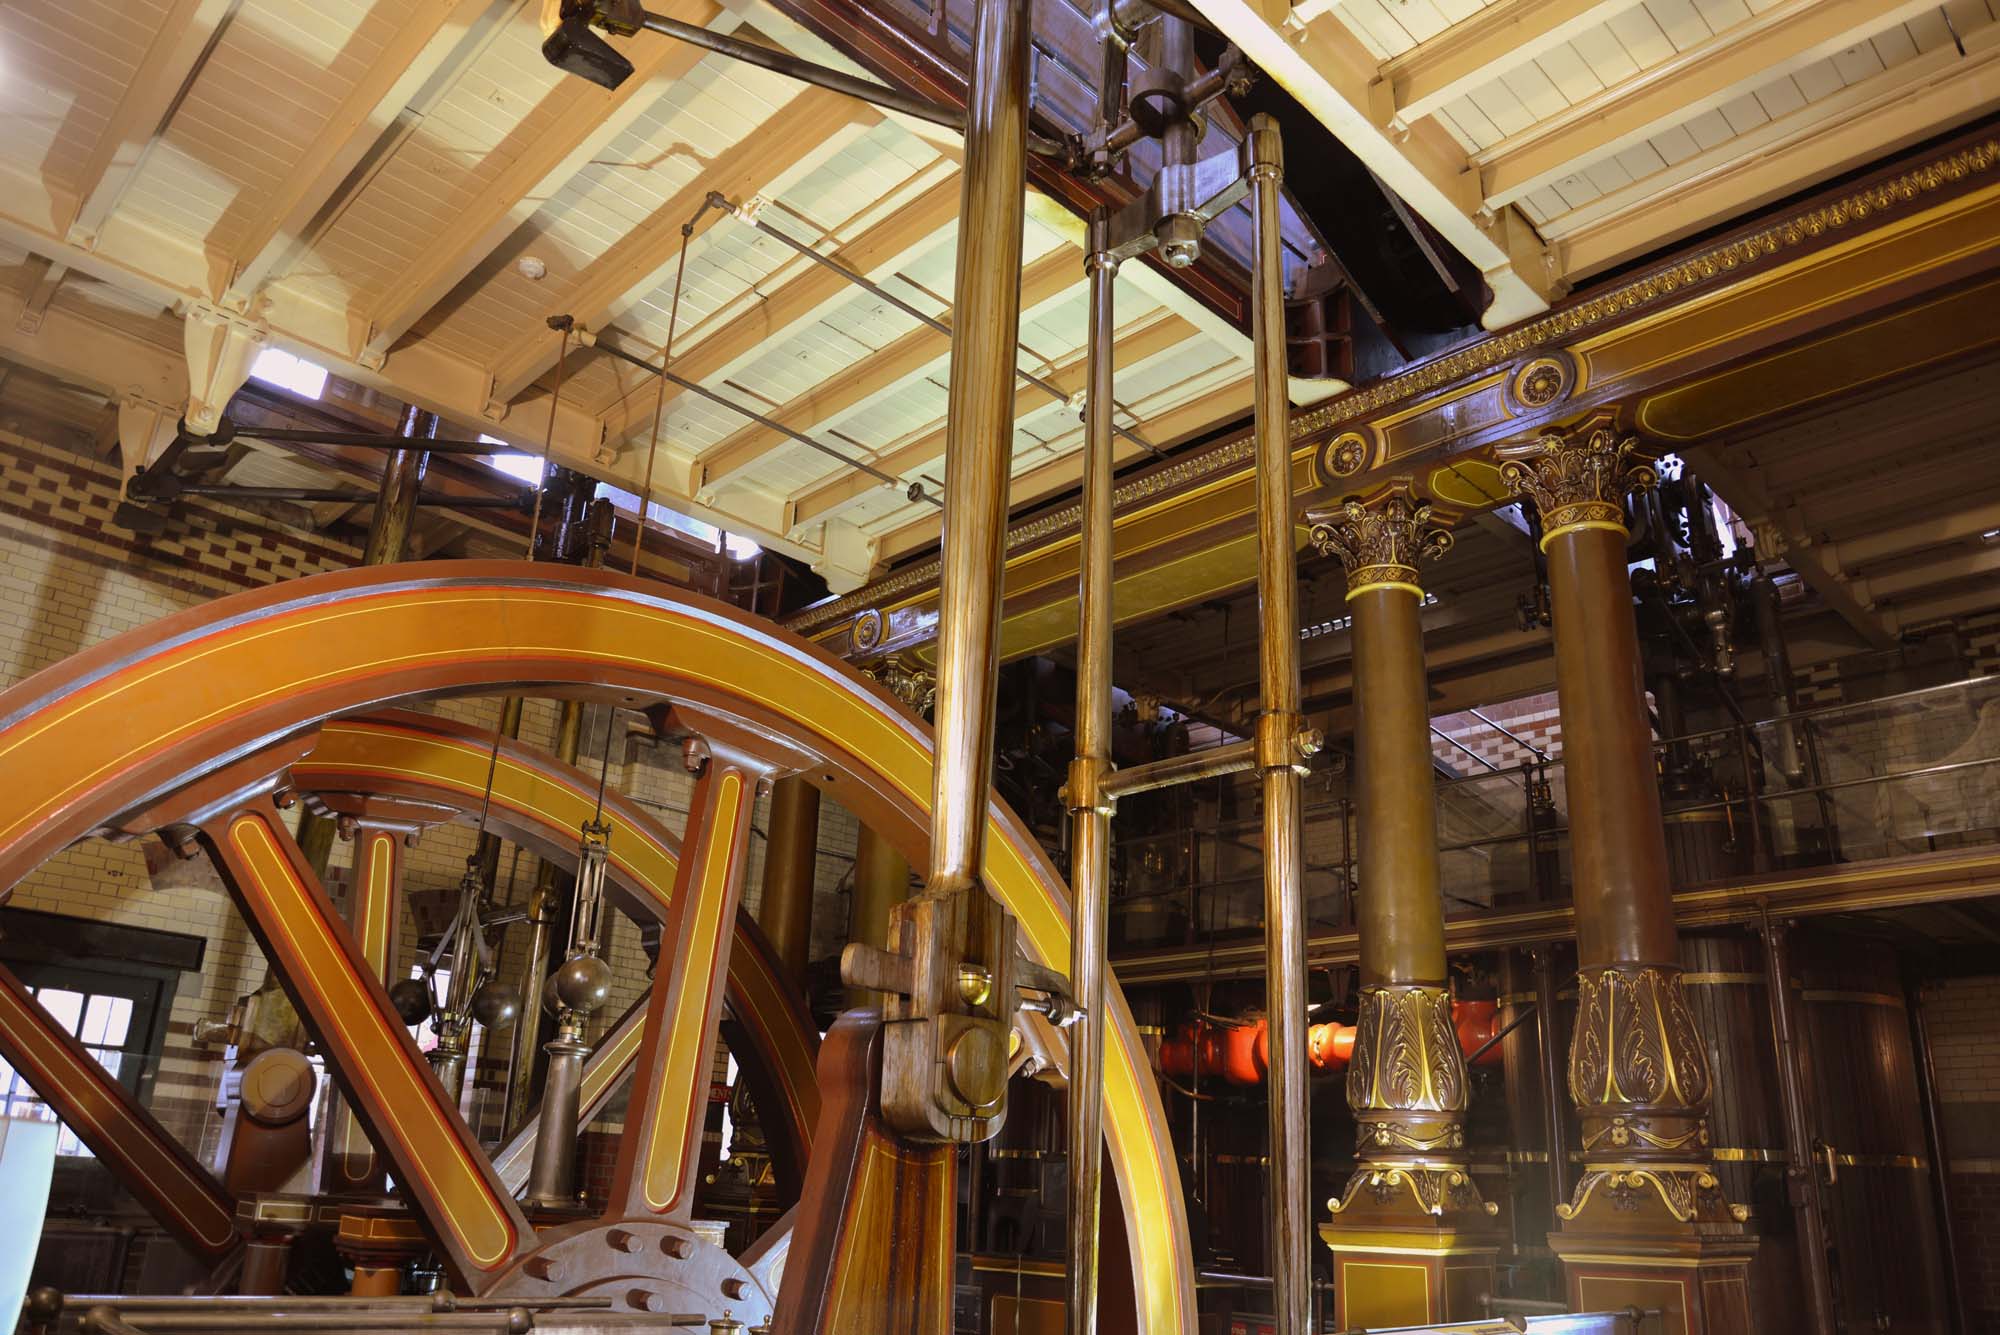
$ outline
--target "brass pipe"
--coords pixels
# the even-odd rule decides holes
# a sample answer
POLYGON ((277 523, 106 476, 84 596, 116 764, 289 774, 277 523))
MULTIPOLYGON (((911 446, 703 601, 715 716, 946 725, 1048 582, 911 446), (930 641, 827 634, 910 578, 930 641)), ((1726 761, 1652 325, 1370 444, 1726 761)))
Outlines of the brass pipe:
POLYGON ((1111 772, 1103 782, 1103 791, 1108 798, 1115 798, 1252 770, 1257 767, 1255 742, 1245 741, 1187 753, 1111 772))
POLYGON ((1025 0, 979 0, 975 10, 953 310, 957 315, 951 352, 947 426, 946 500, 942 527, 932 836, 928 891, 946 893, 980 884, 993 753, 993 714, 997 681, 1002 569, 1014 423, 1013 403, 1025 205, 1029 7, 1025 0))
POLYGON ((1283 158, 1280 131, 1274 118, 1261 113, 1251 119, 1245 146, 1252 192, 1254 231, 1251 323, 1254 341, 1253 397, 1258 521, 1261 713, 1256 734, 1263 795, 1265 922, 1271 1050, 1268 1099, 1273 1305, 1277 1335, 1305 1335, 1310 1326, 1308 1081, 1306 1067, 1307 976, 1302 866, 1302 779, 1298 741, 1301 731, 1296 567, 1280 222, 1283 158))
MULTIPOLYGON (((865 824, 859 829, 850 908, 849 940, 881 948, 887 944, 890 909, 909 898, 911 869, 908 863, 889 842, 865 824)), ((865 988, 848 988, 849 1008, 879 1005, 879 993, 865 988)))
POLYGON ((762 896, 756 918, 774 948, 785 976, 803 992, 810 951, 811 915, 816 869, 820 792, 804 776, 791 776, 776 782, 771 793, 767 822, 762 896))
POLYGON ((1083 477, 1075 754, 1067 789, 1072 826, 1071 881, 1074 900, 1069 982, 1083 1017, 1070 1028, 1070 1063, 1067 1096, 1069 1120, 1067 1335, 1096 1335, 1102 1153, 1104 975, 1111 866, 1111 800, 1103 793, 1112 753, 1113 512, 1113 395, 1116 259, 1111 252, 1108 212, 1100 206, 1090 218, 1086 270, 1089 276, 1085 468, 1083 477))

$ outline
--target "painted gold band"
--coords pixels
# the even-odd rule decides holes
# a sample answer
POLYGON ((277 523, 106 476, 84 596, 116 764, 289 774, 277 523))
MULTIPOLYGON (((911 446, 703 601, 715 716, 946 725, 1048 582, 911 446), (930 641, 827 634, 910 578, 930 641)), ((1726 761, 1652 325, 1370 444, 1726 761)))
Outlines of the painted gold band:
POLYGON ((1582 520, 1565 524, 1546 532, 1540 541, 1540 548, 1545 554, 1551 542, 1557 538, 1574 532, 1586 530, 1604 530, 1616 532, 1629 538, 1629 531, 1623 523, 1609 520, 1582 520))

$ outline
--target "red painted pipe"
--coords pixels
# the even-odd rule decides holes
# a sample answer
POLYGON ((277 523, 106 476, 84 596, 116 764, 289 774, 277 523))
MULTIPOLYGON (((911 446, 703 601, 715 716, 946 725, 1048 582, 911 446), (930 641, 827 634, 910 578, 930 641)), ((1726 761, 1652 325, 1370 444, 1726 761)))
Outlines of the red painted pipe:
MULTIPOLYGON (((1207 1078, 1220 1077, 1235 1085, 1261 1084, 1269 1067, 1269 1038, 1267 1022, 1262 1018, 1234 1026, 1190 1020, 1159 1046, 1158 1065, 1162 1073, 1183 1080, 1194 1075, 1198 1052, 1200 1076, 1207 1078)), ((1344 1070, 1352 1056, 1356 1026, 1327 1023, 1311 1026, 1307 1038, 1309 1064, 1316 1070, 1329 1073, 1344 1070)), ((1499 1027, 1495 1000, 1466 1000, 1453 1002, 1454 1025, 1462 1050, 1469 1054, 1487 1044, 1499 1027)), ((1502 1061, 1502 1051, 1496 1044, 1481 1055, 1477 1065, 1494 1066, 1502 1061)))

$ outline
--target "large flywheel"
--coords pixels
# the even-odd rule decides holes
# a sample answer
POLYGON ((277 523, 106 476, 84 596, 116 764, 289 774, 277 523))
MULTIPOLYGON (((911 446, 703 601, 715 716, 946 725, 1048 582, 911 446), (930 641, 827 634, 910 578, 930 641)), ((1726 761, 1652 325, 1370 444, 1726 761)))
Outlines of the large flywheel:
MULTIPOLYGON (((769 1315, 773 1296, 762 1277, 689 1228, 709 1067, 724 1012, 744 1027, 776 1092, 766 1097, 779 1129, 804 1147, 815 1098, 800 1066, 808 1051, 779 983, 766 992, 737 922, 748 822, 758 785, 783 774, 803 774, 916 860, 926 847, 931 767, 928 731, 879 687, 801 641, 719 605, 616 576, 519 562, 383 567, 309 578, 221 600, 99 645, 0 694, 0 788, 23 797, 0 817, 0 886, 11 886, 46 858, 89 834, 167 834, 208 850, 461 1293, 539 1295, 579 1291, 606 1276, 646 1276, 617 1295, 655 1310, 720 1310, 752 1323, 769 1315), (633 1045, 632 1086, 609 1210, 601 1219, 538 1232, 516 1202, 505 1163, 487 1156, 416 1050, 383 988, 307 865, 271 795, 282 790, 390 792, 458 808, 479 796, 487 735, 413 715, 360 716, 398 699, 504 692, 584 695, 630 708, 669 706, 699 765, 695 796, 663 901, 669 842, 609 794, 605 809, 621 826, 609 877, 633 911, 661 920, 660 967, 633 1045)), ((1131 1017, 1113 988, 1107 1017, 1106 1141, 1126 1216, 1142 1330, 1186 1330, 1194 1309, 1184 1210, 1163 1117, 1131 1017)), ((1067 959, 1067 895, 1030 835, 997 802, 989 814, 987 885, 1019 920, 1025 949, 1052 965, 1067 959)), ((496 782, 493 821, 513 839, 555 855, 575 846, 578 785, 521 755, 496 782)))

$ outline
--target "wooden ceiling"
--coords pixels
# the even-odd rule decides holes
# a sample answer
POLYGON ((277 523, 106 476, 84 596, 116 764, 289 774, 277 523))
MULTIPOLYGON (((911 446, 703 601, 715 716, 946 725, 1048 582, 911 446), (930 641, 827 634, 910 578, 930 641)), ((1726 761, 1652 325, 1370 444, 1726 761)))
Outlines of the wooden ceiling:
MULTIPOLYGON (((654 498, 810 562, 838 590, 935 541, 940 490, 949 338, 756 229, 753 218, 867 276, 928 316, 950 324, 960 147, 953 135, 650 34, 623 44, 638 73, 614 91, 560 75, 539 57, 539 4, 507 0, 74 0, 0 9, 0 355, 100 402, 180 406, 189 395, 187 354, 218 321, 477 429, 636 490, 652 450, 656 381, 612 357, 573 347, 556 397, 554 314, 644 357, 665 343, 684 226, 714 190, 742 209, 705 212, 687 243, 674 370, 777 426, 670 385, 654 454, 654 498)), ((1295 9, 1201 0, 1202 9, 1487 277, 1491 326, 1531 313, 1570 283, 1992 107, 2000 92, 1989 66, 2000 30, 1984 0, 1915 5, 1862 0, 1303 0, 1295 9)), ((1247 413, 1250 347, 1241 334, 1159 273, 1131 264, 1120 287, 1120 459, 1171 446, 1247 413)), ((1076 219, 1037 196, 1028 222, 1020 365, 1049 382, 1016 395, 1015 504, 1067 491, 1078 478, 1084 280, 1076 219)), ((767 0, 670 0, 669 14, 863 73, 767 0)))
POLYGON ((1484 274, 1493 294, 1486 327, 1501 328, 1597 274, 1985 114, 2000 103, 2000 28, 1985 0, 1484 0, 1201 0, 1202 10, 1484 274))

